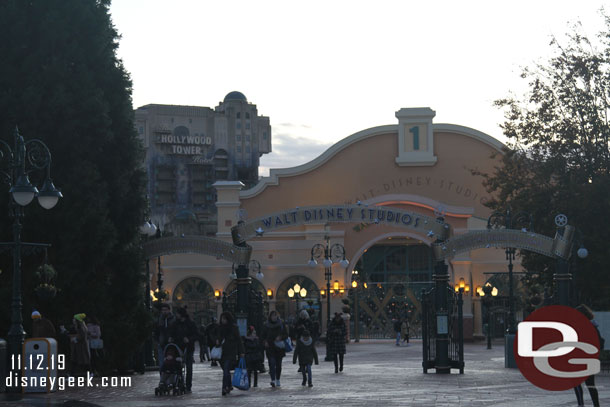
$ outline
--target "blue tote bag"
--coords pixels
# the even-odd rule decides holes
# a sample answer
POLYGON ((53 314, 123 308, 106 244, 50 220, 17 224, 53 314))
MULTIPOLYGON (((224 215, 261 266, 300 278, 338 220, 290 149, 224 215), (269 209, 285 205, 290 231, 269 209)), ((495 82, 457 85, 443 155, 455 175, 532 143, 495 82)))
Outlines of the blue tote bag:
POLYGON ((233 377, 232 382, 233 387, 242 390, 249 390, 250 385, 247 372, 246 363, 244 358, 240 358, 239 362, 238 367, 235 368, 233 377))

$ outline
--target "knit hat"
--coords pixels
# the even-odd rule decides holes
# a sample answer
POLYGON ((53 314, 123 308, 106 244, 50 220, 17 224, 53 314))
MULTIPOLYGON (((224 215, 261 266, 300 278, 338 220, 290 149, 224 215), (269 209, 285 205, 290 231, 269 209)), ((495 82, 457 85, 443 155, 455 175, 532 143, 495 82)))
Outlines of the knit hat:
POLYGON ((31 317, 33 319, 39 319, 41 318, 41 314, 37 311, 36 310, 32 312, 31 317))
POLYGON ((74 314, 74 319, 80 322, 84 322, 86 315, 85 313, 74 314))

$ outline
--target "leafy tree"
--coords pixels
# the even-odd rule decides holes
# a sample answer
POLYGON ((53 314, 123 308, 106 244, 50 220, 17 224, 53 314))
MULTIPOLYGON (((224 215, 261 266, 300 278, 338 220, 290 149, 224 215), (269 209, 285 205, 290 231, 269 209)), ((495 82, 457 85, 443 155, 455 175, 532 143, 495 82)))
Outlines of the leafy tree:
MULTIPOLYGON (((25 139, 39 138, 48 145, 53 158, 51 173, 55 183, 65 196, 54 209, 47 211, 32 203, 25 210, 23 241, 50 242, 49 259, 57 271, 56 285, 60 291, 55 299, 48 304, 38 304, 33 294, 33 274, 41 262, 40 258, 24 258, 24 314, 29 316, 29 306, 36 305, 44 307, 41 311, 57 323, 70 323, 73 314, 81 312, 97 316, 101 320, 105 344, 116 348, 119 344, 128 350, 142 340, 145 333, 135 328, 142 321, 141 309, 144 296, 141 271, 142 263, 138 231, 146 209, 145 174, 142 167, 143 149, 135 131, 130 78, 116 54, 119 37, 112 24, 109 13, 110 0, 5 0, 0 3, 0 53, 0 137, 12 145, 12 132, 17 124, 25 139), (132 338, 131 344, 124 341, 125 337, 132 338)), ((11 271, 10 255, 0 259, 4 266, 0 284, 1 290, 0 325, 2 332, 8 332, 11 271)), ((8 195, 4 189, 4 198, 0 200, 0 233, 3 240, 12 240, 6 208, 8 195)))
MULTIPOLYGON (((583 34, 581 25, 577 23, 564 41, 553 39, 550 45, 554 55, 547 61, 525 69, 521 77, 528 81, 528 90, 523 97, 512 96, 495 101, 496 106, 505 110, 505 120, 502 127, 509 142, 501 158, 502 164, 491 174, 484 174, 484 186, 497 197, 487 205, 494 210, 502 210, 509 204, 514 211, 524 210, 534 215, 535 231, 551 236, 555 235, 554 217, 560 213, 567 214, 570 224, 581 230, 584 245, 590 254, 585 260, 573 258, 571 263, 577 300, 587 303, 598 309, 610 309, 610 261, 607 256, 610 251, 610 229, 604 225, 610 209, 610 125, 608 116, 610 112, 610 18, 605 15, 606 30, 598 35, 598 41, 591 41, 583 34)), ((555 267, 555 261, 523 251, 523 264, 528 273, 526 283, 531 286, 539 284, 551 289, 555 267)))

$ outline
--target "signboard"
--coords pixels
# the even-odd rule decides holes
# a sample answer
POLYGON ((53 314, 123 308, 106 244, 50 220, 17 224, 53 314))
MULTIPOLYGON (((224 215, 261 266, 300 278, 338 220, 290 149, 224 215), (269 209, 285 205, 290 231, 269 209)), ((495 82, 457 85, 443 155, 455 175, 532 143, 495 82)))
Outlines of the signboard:
POLYGON ((163 146, 163 152, 167 154, 186 155, 201 155, 203 152, 203 146, 208 146, 212 145, 212 137, 201 135, 185 135, 163 134, 157 134, 156 143, 163 146))
POLYGON ((448 334, 448 316, 446 315, 437 315, 437 334, 448 334))
POLYGON ((255 236, 261 236, 265 233, 282 228, 308 224, 333 223, 366 223, 407 228, 435 240, 439 239, 444 240, 449 236, 450 228, 449 224, 439 221, 434 218, 415 212, 406 211, 383 206, 347 205, 332 205, 328 206, 321 206, 299 207, 261 217, 233 227, 232 232, 234 243, 239 244, 255 236))

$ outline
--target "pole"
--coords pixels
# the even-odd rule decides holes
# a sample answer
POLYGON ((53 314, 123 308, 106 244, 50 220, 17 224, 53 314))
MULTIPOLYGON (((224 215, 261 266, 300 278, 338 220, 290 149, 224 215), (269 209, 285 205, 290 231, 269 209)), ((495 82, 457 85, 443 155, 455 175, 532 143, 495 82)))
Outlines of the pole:
POLYGON ((327 267, 325 272, 326 276, 326 280, 327 284, 326 285, 327 289, 326 293, 327 299, 327 309, 326 342, 326 352, 325 361, 333 361, 330 357, 329 350, 329 340, 328 333, 330 325, 331 320, 330 305, 330 287, 331 271, 329 267, 327 267))
POLYGON ((248 305, 249 301, 249 286, 251 282, 251 278, 249 276, 249 268, 245 265, 239 265, 236 270, 237 280, 236 278, 237 286, 237 308, 236 317, 237 323, 241 336, 246 336, 247 332, 248 305))
POLYGON ((509 248, 506 250, 506 254, 509 261, 508 267, 509 289, 509 309, 508 334, 516 334, 515 319, 514 294, 513 283, 513 261, 515 254, 515 248, 509 248))
POLYGON ((492 320, 492 316, 490 304, 491 303, 490 299, 486 299, 487 320, 487 349, 492 349, 491 335, 492 325, 491 326, 492 320))
POLYGON ((355 342, 359 342, 360 338, 359 329, 359 310, 358 297, 358 293, 359 287, 356 287, 354 295, 354 312, 355 316, 354 325, 354 332, 355 342))
POLYGON ((446 374, 450 373, 449 358, 448 309, 447 302, 448 281, 449 277, 447 272, 448 267, 443 260, 437 262, 433 278, 435 282, 435 299, 436 321, 436 351, 435 370, 437 374, 446 374))
MULTIPOLYGON (((8 334, 9 348, 9 354, 17 356, 21 354, 25 336, 23 327, 21 289, 21 235, 22 226, 20 220, 22 216, 22 209, 13 201, 11 196, 11 201, 10 205, 13 209, 14 218, 13 229, 13 273, 12 290, 11 313, 11 326, 8 334)), ((12 372, 13 378, 18 378, 17 384, 10 389, 10 392, 21 392, 20 380, 21 374, 21 369, 17 369, 12 372)))
MULTIPOLYGON (((570 286, 572 278, 569 268, 569 261, 560 257, 557 262, 556 272, 553 277, 556 284, 558 304, 568 306, 570 305, 570 286)), ((558 235, 565 240, 571 242, 574 229, 568 226, 558 228, 558 235)))
MULTIPOLYGON (((156 364, 153 355, 153 349, 152 342, 153 342, 152 333, 148 336, 146 340, 144 349, 145 355, 145 366, 156 366, 156 364)), ((149 314, 152 315, 152 309, 150 293, 150 268, 149 259, 146 259, 146 275, 145 298, 145 306, 149 314)))

